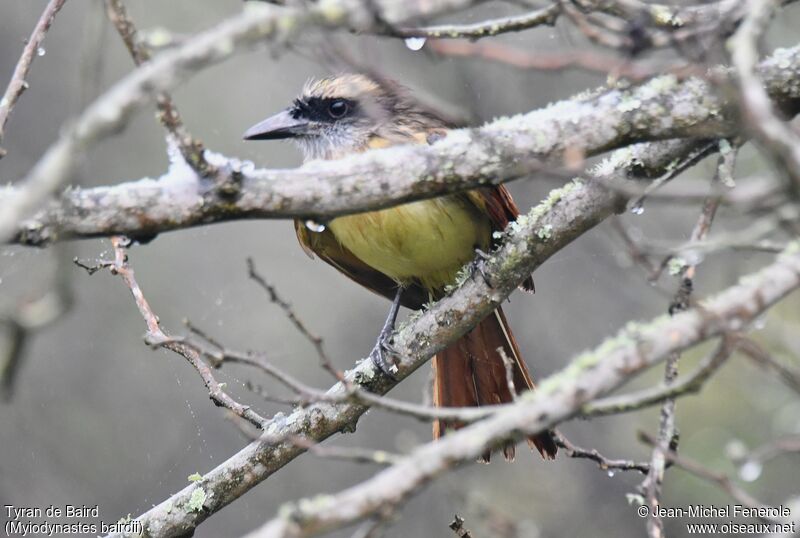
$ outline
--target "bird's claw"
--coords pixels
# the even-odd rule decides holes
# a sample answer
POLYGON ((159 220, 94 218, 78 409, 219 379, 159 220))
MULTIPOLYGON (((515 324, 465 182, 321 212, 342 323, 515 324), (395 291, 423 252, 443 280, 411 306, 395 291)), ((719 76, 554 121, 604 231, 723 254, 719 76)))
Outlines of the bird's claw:
POLYGON ((476 256, 472 262, 472 274, 479 274, 485 283, 490 289, 494 288, 486 271, 485 263, 491 256, 480 249, 476 248, 475 250, 476 256))
POLYGON ((389 343, 389 339, 388 335, 381 335, 369 355, 370 359, 377 368, 385 375, 394 381, 398 380, 397 376, 398 368, 390 358, 394 351, 393 347, 389 343))

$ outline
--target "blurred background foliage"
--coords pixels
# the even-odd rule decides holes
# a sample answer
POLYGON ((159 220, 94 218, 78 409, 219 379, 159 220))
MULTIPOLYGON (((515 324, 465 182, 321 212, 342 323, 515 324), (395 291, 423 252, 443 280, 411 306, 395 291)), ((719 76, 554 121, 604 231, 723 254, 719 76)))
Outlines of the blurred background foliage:
MULTIPOLYGON (((99 504, 103 521, 140 513, 184 486, 188 474, 206 471, 235 453, 247 441, 211 402, 195 371, 177 355, 148 349, 142 342, 143 324, 123 283, 103 271, 91 277, 69 262, 74 255, 90 262, 111 253, 107 240, 87 240, 45 250, 0 247, 0 310, 42 295, 59 277, 67 282, 75 303, 70 312, 31 340, 12 400, 0 406, 0 505, 99 504)), ((328 387, 333 380, 319 367, 313 350, 246 275, 245 259, 249 256, 325 343, 339 368, 347 368, 370 350, 389 305, 301 252, 289 221, 234 222, 165 234, 129 252, 140 284, 167 331, 180 332, 185 317, 233 348, 264 350, 275 364, 317 387, 328 387)), ((343 68, 324 59, 346 54, 401 81, 441 105, 479 122, 540 107, 605 82, 603 76, 572 70, 558 72, 524 71, 475 59, 449 59, 407 49, 401 40, 307 33, 297 44, 273 44, 204 71, 173 93, 188 128, 212 149, 268 167, 295 167, 301 162, 297 150, 284 143, 243 143, 243 129, 289 103, 306 79, 343 68)), ((460 513, 477 536, 642 536, 644 526, 624 497, 642 480, 637 473, 605 473, 589 462, 561 458, 550 464, 521 449, 515 464, 469 465, 443 478, 411 501, 386 536, 449 537, 453 512, 460 513), (502 529, 516 525, 516 535, 502 529)), ((538 378, 559 370, 577 352, 595 345, 630 320, 650 318, 664 313, 677 282, 667 274, 652 286, 609 224, 604 223, 549 260, 536 274, 537 295, 513 294, 507 311, 525 357, 538 378)), ((9 155, 0 162, 0 182, 20 178, 59 134, 60 126, 133 67, 99 0, 68 2, 49 33, 29 77, 30 87, 14 110, 4 143, 9 155)), ((773 376, 737 354, 699 395, 681 399, 677 405, 682 453, 736 477, 728 452, 800 432, 800 399, 773 376)), ((375 468, 304 455, 198 528, 197 537, 239 536, 273 515, 284 501, 346 487, 371 475, 375 468)), ((104 185, 163 173, 167 163, 163 133, 151 106, 120 133, 92 148, 73 181, 78 186, 104 185)), ((178 37, 207 27, 243 8, 239 0, 128 1, 127 6, 141 29, 167 29, 178 37)), ((574 442, 613 457, 647 459, 650 451, 635 440, 637 430, 656 431, 658 409, 634 414, 566 424, 561 428, 574 442)), ((335 438, 330 443, 404 451, 431 438, 428 424, 372 410, 360 422, 356 433, 335 438)), ((638 241, 679 244, 687 239, 700 207, 649 201, 643 214, 620 217, 638 241)), ((7 0, 0 5, 0 74, 4 85, 44 4, 44 0, 7 0)), ((760 321, 755 337, 783 361, 800 366, 800 300, 795 296, 760 321)), ((714 293, 770 260, 771 255, 738 252, 709 256, 698 269, 697 297, 714 293)), ((745 488, 763 501, 778 505, 798 489, 800 471, 795 454, 772 461, 745 488)), ((664 506, 732 503, 722 492, 676 469, 666 474, 664 506)), ((494 39, 531 51, 561 51, 590 46, 578 34, 561 24, 494 39)), ((264 415, 287 409, 264 401, 243 386, 249 379, 274 391, 276 386, 246 370, 227 365, 217 377, 264 415)), ((509 185, 523 212, 558 184, 552 178, 534 177, 509 185)), ((800 9, 788 9, 770 29, 770 46, 794 44, 800 9)), ((773 173, 749 146, 740 155, 736 177, 744 178, 773 173)), ((393 396, 420 402, 427 385, 428 366, 393 391, 393 396)), ((493 3, 447 20, 475 21, 516 11, 512 5, 493 3)), ((715 231, 740 229, 746 222, 724 206, 714 226, 715 231)), ((712 163, 706 162, 685 174, 672 188, 709 179, 712 163)), ((681 536, 686 531, 679 520, 666 520, 668 536, 681 536)), ((687 371, 708 347, 685 355, 680 369, 687 371)), ((638 387, 660 380, 660 367, 635 382, 638 387)))

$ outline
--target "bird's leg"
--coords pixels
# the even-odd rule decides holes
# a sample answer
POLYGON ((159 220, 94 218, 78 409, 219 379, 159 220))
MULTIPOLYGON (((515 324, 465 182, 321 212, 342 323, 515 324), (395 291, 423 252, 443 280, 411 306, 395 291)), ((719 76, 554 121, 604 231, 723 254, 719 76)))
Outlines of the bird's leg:
POLYGON ((396 380, 397 366, 389 361, 389 355, 392 350, 389 344, 389 340, 395 329, 395 325, 399 310, 403 288, 399 286, 393 300, 391 308, 374 347, 370 353, 369 356, 378 369, 391 379, 396 380))
POLYGON ((473 274, 479 273, 485 283, 490 289, 494 288, 486 272, 485 265, 486 260, 490 258, 489 254, 476 247, 474 250, 476 255, 472 263, 472 268, 473 274))

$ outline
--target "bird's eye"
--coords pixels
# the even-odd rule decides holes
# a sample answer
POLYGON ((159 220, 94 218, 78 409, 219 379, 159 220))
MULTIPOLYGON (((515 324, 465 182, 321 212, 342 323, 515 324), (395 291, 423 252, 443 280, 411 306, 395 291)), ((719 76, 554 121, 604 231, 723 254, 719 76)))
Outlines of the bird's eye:
POLYGON ((339 119, 343 117, 348 111, 349 107, 348 103, 344 100, 335 100, 329 104, 328 109, 328 113, 331 117, 335 119, 339 119))

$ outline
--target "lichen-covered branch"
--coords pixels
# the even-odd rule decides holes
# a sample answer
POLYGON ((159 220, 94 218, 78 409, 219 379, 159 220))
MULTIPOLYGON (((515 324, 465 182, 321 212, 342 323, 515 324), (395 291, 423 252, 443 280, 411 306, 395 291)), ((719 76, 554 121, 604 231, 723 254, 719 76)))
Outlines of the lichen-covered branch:
POLYGON ((270 538, 310 536, 342 527, 370 516, 388 506, 396 506, 437 476, 466 462, 509 439, 519 439, 542 431, 578 413, 582 405, 615 389, 645 369, 665 359, 670 355, 713 337, 746 328, 757 316, 800 286, 800 244, 794 243, 774 263, 703 303, 702 307, 669 317, 665 316, 644 324, 631 324, 597 348, 574 358, 566 368, 544 380, 536 391, 525 393, 518 401, 488 418, 418 448, 399 462, 362 483, 334 495, 322 495, 284 506, 273 520, 247 538, 270 538))
MULTIPOLYGON (((209 154, 211 164, 235 171, 240 181, 238 192, 222 194, 178 159, 173 159, 173 168, 158 180, 145 179, 119 185, 82 190, 72 188, 32 218, 16 224, 13 241, 36 246, 61 238, 123 234, 135 237, 212 222, 248 218, 280 218, 303 216, 323 220, 346 213, 374 209, 484 184, 508 181, 563 162, 565 152, 590 156, 635 142, 680 137, 717 137, 730 135, 736 127, 723 101, 716 97, 707 82, 694 77, 680 82, 674 75, 666 75, 629 89, 612 89, 576 97, 523 115, 499 119, 480 128, 451 131, 447 137, 431 146, 408 146, 368 152, 336 161, 313 162, 293 170, 245 170, 239 161, 209 154)), ((777 51, 760 65, 759 72, 771 97, 784 106, 796 105, 800 99, 800 47, 777 51)), ((15 188, 0 189, 0 205, 13 204, 17 193, 15 188)))
POLYGON ((230 18, 184 42, 180 47, 165 52, 126 76, 92 104, 73 122, 66 126, 58 140, 51 145, 14 191, 6 191, 0 216, 0 243, 13 234, 17 224, 39 206, 44 200, 69 178, 76 163, 84 152, 99 139, 121 129, 135 110, 158 94, 172 89, 191 75, 210 65, 220 62, 234 53, 272 37, 288 39, 311 25, 318 28, 341 28, 362 31, 384 31, 386 23, 397 24, 410 18, 430 16, 471 5, 476 0, 444 0, 420 2, 409 2, 402 0, 331 0, 310 5, 306 8, 279 7, 262 4, 250 5, 240 14, 230 18))
MULTIPOLYGON (((626 199, 614 185, 624 182, 627 177, 655 177, 664 173, 694 149, 695 141, 666 141, 633 146, 616 152, 596 169, 590 178, 573 182, 551 193, 549 197, 508 228, 503 245, 485 264, 485 272, 492 285, 491 289, 483 278, 466 278, 453 293, 399 330, 394 337, 393 346, 398 352, 398 381, 403 379, 498 306, 534 270, 570 242, 612 214, 623 209, 626 199)), ((143 525, 149 537, 177 536, 193 528, 301 454, 303 449, 286 440, 290 435, 321 441, 339 432, 352 430, 369 406, 349 397, 347 383, 338 383, 327 392, 334 401, 320 401, 295 410, 288 415, 278 414, 265 424, 266 437, 252 443, 205 475, 200 483, 190 485, 137 518, 143 525), (202 510, 191 510, 189 502, 197 488, 202 488, 207 497, 202 510)), ((345 374, 348 383, 360 385, 365 390, 382 395, 398 383, 378 374, 370 361, 364 361, 345 374)))
POLYGON ((781 163, 791 181, 795 194, 800 196, 800 136, 774 113, 773 105, 760 82, 756 68, 758 57, 757 41, 762 37, 775 10, 781 2, 777 0, 752 0, 744 3, 748 11, 739 29, 730 42, 731 58, 737 74, 736 81, 740 94, 743 115, 748 125, 769 152, 781 163))
POLYGON ((556 2, 549 6, 524 14, 483 21, 471 24, 458 24, 396 29, 395 34, 401 37, 416 37, 440 39, 447 38, 465 38, 476 39, 511 32, 516 32, 542 25, 554 26, 560 12, 560 7, 556 2))

